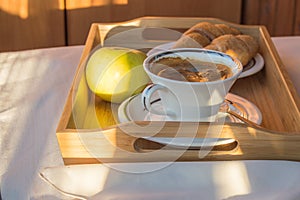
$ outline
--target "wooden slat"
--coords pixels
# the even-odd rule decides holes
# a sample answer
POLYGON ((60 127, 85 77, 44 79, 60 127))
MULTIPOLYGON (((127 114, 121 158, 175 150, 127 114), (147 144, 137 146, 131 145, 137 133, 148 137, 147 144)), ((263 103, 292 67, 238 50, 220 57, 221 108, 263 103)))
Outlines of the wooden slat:
POLYGON ((243 24, 247 24, 251 25, 252 24, 257 24, 258 26, 260 19, 259 21, 260 15, 260 11, 259 13, 260 7, 260 1, 256 0, 243 0, 242 15, 242 22, 243 24))
POLYGON ((231 22, 240 23, 241 8, 242 0, 232 0, 228 1, 212 0, 208 1, 198 0, 179 0, 181 1, 167 0, 162 1, 160 0, 152 0, 150 1, 146 1, 146 15, 157 16, 170 16, 181 17, 179 16, 186 17, 213 17, 223 19, 231 22))
POLYGON ((296 0, 295 7, 295 15, 294 26, 293 31, 294 35, 300 35, 300 0, 296 0))
POLYGON ((142 0, 120 1, 115 1, 120 3, 120 4, 110 1, 98 0, 94 1, 90 0, 86 1, 76 0, 66 0, 67 20, 68 42, 69 45, 80 44, 84 44, 86 38, 90 27, 93 22, 111 22, 124 21, 144 15, 144 1, 142 0))
POLYGON ((145 14, 145 8, 146 10, 145 0, 123 0, 123 2, 124 4, 115 5, 114 7, 112 4, 111 9, 111 16, 110 14, 111 20, 109 20, 115 22, 118 21, 122 21, 132 19, 146 15, 145 14))
POLYGON ((278 0, 260 0, 260 20, 259 24, 261 24, 265 25, 270 33, 274 34, 274 22, 276 18, 276 1, 278 0))
POLYGON ((273 24, 274 28, 273 33, 274 36, 284 36, 293 34, 294 19, 295 13, 294 6, 295 8, 295 0, 277 0, 275 19, 273 24))
POLYGON ((294 34, 293 30, 294 28, 295 12, 298 10, 295 8, 296 0, 245 0, 243 1, 242 24, 251 24, 262 25, 266 26, 271 36, 281 36, 292 35, 294 34))
POLYGON ((80 1, 82 0, 66 0, 67 18, 68 44, 72 45, 77 44, 84 44, 90 27, 91 23, 96 22, 100 23, 109 22, 120 22, 144 16, 165 16, 188 17, 214 17, 237 23, 240 23, 241 7, 242 0, 234 0, 226 1, 212 0, 208 1, 204 0, 158 0, 120 0, 116 1, 94 0, 80 1))
POLYGON ((55 1, 25 0, 15 1, 5 0, 1 0, 0 3, 0 51, 6 51, 27 49, 57 46, 65 46, 64 14, 64 7, 63 0, 55 1))

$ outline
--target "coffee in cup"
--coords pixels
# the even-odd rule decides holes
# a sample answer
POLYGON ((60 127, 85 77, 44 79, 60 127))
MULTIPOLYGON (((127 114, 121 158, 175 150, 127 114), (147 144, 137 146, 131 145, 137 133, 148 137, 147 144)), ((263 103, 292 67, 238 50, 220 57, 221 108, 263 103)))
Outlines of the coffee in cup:
POLYGON ((163 51, 149 56, 143 61, 144 69, 152 81, 152 84, 146 87, 142 93, 142 103, 145 109, 154 114, 166 115, 167 120, 182 121, 214 121, 221 105, 230 89, 242 71, 242 65, 238 60, 226 54, 219 52, 205 49, 187 48, 182 48, 163 51), (157 92, 162 104, 163 110, 158 110, 151 105, 153 94, 157 92))
POLYGON ((152 64, 158 66, 151 68, 156 70, 156 72, 152 72, 162 77, 174 80, 182 81, 195 82, 206 82, 210 81, 223 80, 232 76, 233 74, 231 68, 223 64, 214 63, 210 62, 206 62, 195 59, 191 59, 187 58, 183 59, 179 57, 167 57, 157 60, 152 64))

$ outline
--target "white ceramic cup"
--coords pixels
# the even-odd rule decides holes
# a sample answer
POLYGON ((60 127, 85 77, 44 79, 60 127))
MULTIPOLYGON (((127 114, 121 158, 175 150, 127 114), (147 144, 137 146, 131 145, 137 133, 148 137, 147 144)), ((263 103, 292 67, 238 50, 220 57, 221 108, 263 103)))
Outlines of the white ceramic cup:
POLYGON ((190 48, 177 48, 179 49, 168 50, 151 55, 144 60, 144 69, 152 81, 152 84, 146 87, 142 93, 142 103, 145 109, 154 114, 162 115, 166 115, 166 119, 172 121, 206 121, 210 122, 214 121, 216 116, 219 112, 220 106, 224 101, 226 96, 230 89, 241 73, 243 68, 242 64, 237 60, 226 54, 220 52, 202 49, 190 48), (162 58, 166 58, 167 57, 176 57, 194 59, 206 62, 209 62, 221 64, 228 66, 232 71, 233 75, 223 80, 219 80, 206 82, 194 82, 180 81, 166 78, 159 76, 155 73, 157 65, 153 65, 154 62, 162 58), (156 109, 155 106, 151 106, 153 99, 153 94, 157 92, 161 101, 163 109, 156 109))

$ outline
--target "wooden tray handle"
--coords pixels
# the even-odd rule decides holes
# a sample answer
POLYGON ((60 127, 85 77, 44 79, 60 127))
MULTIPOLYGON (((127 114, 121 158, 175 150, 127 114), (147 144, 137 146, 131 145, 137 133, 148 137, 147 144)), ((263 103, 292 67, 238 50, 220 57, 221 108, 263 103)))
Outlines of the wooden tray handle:
POLYGON ((177 122, 132 122, 113 127, 106 130, 95 130, 91 131, 77 130, 70 132, 57 133, 57 137, 61 143, 60 145, 64 153, 63 157, 67 163, 71 164, 73 159, 77 163, 114 162, 134 162, 157 161, 202 161, 245 160, 281 160, 300 161, 300 134, 296 133, 283 133, 273 132, 268 130, 250 127, 244 124, 230 123, 223 124, 209 123, 177 122), (155 137, 176 137, 221 138, 232 138, 235 142, 227 146, 221 148, 201 149, 198 150, 158 148, 151 150, 150 146, 143 147, 151 151, 141 151, 136 149, 136 141, 148 136, 155 137))
MULTIPOLYGON (((207 137, 218 138, 231 138, 236 140, 238 144, 233 144, 225 146, 225 148, 210 149, 210 152, 200 160, 229 160, 252 159, 291 160, 300 161, 300 133, 281 133, 272 131, 265 129, 253 127, 250 127, 244 124, 231 123, 227 124, 214 124, 204 123, 182 122, 151 122, 151 124, 147 126, 147 130, 146 134, 153 134, 152 130, 157 130, 163 123, 163 128, 154 137, 194 137, 203 138, 207 137)), ((130 130, 131 124, 127 124, 125 130, 122 126, 116 129, 128 131, 129 134, 132 130, 130 130)), ((200 153, 187 150, 186 155, 196 155, 200 153)), ((145 122, 137 122, 135 123, 141 126, 145 126, 145 122)))

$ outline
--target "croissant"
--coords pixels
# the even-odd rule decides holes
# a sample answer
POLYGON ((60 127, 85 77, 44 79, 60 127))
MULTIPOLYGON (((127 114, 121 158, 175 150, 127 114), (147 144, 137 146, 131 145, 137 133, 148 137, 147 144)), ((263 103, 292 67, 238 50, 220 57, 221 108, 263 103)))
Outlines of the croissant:
POLYGON ((188 34, 192 32, 196 32, 200 34, 205 36, 211 41, 216 38, 224 34, 223 33, 218 27, 217 28, 214 24, 207 22, 202 22, 195 25, 186 31, 184 34, 188 34))
POLYGON ((259 46, 257 42, 252 36, 248 35, 237 35, 237 36, 227 34, 229 35, 224 35, 217 38, 212 41, 211 44, 208 45, 204 48, 207 49, 214 50, 223 52, 232 56, 233 57, 237 58, 242 64, 244 66, 257 54, 259 46))
POLYGON ((182 37, 181 37, 177 40, 173 46, 173 48, 202 48, 210 44, 210 40, 205 36, 202 35, 195 32, 192 32, 188 34, 183 34, 182 37))
POLYGON ((193 26, 185 32, 183 34, 176 42, 173 48, 177 48, 184 47, 182 48, 189 47, 204 47, 208 45, 213 40, 221 36, 226 34, 230 34, 235 35, 240 34, 239 30, 236 29, 224 24, 214 24, 207 22, 201 22, 193 26))
POLYGON ((241 34, 242 33, 238 30, 225 24, 215 24, 215 25, 223 34, 224 35, 228 34, 237 35, 241 34))
POLYGON ((247 52, 249 52, 249 56, 252 57, 256 56, 256 53, 257 55, 259 49, 259 45, 257 41, 252 36, 248 35, 237 35, 236 37, 244 42, 247 46, 249 51, 247 52))

